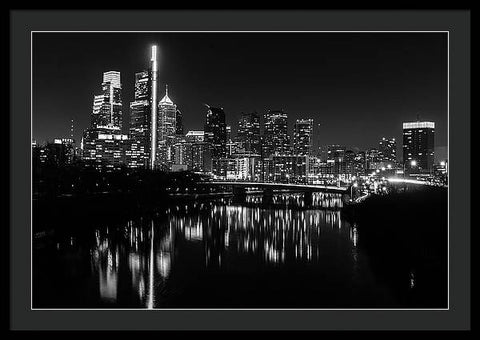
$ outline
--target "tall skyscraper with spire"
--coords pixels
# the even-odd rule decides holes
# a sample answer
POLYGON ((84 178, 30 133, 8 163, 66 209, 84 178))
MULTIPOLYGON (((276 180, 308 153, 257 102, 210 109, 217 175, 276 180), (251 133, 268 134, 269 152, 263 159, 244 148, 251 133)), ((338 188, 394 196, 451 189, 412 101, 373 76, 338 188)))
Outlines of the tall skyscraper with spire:
POLYGON ((170 98, 168 94, 168 85, 166 85, 165 91, 165 95, 158 104, 158 120, 157 133, 158 137, 157 148, 157 163, 162 168, 168 168, 169 165, 173 160, 172 148, 176 134, 177 107, 170 98))

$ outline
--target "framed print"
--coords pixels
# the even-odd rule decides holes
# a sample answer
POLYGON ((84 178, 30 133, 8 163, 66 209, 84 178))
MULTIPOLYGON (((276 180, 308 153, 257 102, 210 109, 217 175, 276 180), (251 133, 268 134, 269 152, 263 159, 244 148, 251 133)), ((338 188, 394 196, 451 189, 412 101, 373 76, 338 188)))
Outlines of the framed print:
POLYGON ((250 10, 172 11, 15 11, 11 11, 11 226, 11 325, 13 329, 174 330, 460 330, 470 328, 470 185, 469 181, 470 59, 470 17, 468 11, 256 11, 250 10))

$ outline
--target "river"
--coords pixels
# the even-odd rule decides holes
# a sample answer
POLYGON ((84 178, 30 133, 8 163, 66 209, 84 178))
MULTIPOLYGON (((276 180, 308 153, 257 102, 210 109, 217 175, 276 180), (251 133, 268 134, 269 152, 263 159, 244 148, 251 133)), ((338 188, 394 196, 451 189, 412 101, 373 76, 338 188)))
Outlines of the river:
MULTIPOLYGON (((369 258, 358 245, 363 237, 356 227, 343 220, 340 213, 341 197, 334 194, 316 194, 311 209, 304 208, 300 194, 277 194, 271 207, 261 206, 261 196, 248 196, 246 202, 238 203, 226 198, 214 201, 196 202, 158 207, 154 215, 136 216, 122 223, 91 222, 83 228, 71 230, 65 227, 60 233, 58 227, 41 239, 34 239, 33 256, 33 308, 40 308, 240 308, 381 308, 400 307, 390 286, 378 279, 370 266, 369 258)), ((72 221, 61 221, 66 225, 72 221)))

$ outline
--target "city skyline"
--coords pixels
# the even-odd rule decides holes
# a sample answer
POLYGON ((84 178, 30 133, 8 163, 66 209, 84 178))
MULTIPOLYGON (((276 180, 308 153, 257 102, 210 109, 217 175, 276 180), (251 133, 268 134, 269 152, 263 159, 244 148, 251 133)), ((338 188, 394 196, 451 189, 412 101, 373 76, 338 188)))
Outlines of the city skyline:
POLYGON ((128 103, 134 101, 134 74, 146 68, 145 57, 151 44, 138 44, 146 40, 157 43, 160 51, 159 82, 159 97, 163 98, 163 89, 169 84, 169 95, 182 112, 185 131, 203 129, 206 111, 204 103, 224 108, 227 123, 236 132, 241 114, 256 111, 262 116, 269 110, 283 109, 288 115, 288 130, 291 135, 296 120, 314 118, 315 131, 314 145, 341 144, 353 148, 364 149, 377 146, 380 137, 393 137, 401 141, 402 122, 415 121, 419 113, 421 120, 436 121, 436 148, 446 148, 447 115, 446 106, 446 54, 438 53, 444 46, 446 51, 446 37, 438 34, 388 34, 388 40, 385 34, 333 34, 321 33, 309 35, 276 34, 266 39, 258 38, 267 34, 236 34, 230 42, 223 34, 120 34, 116 36, 105 34, 83 34, 69 35, 69 46, 52 55, 51 44, 55 42, 64 47, 65 37, 58 34, 34 36, 33 73, 33 138, 40 141, 70 136, 71 119, 74 119, 76 141, 87 126, 91 112, 92 92, 98 92, 99 75, 92 71, 102 68, 101 73, 114 70, 121 73, 122 87, 124 134, 128 131, 130 112, 128 103), (114 46, 117 53, 125 45, 131 45, 123 55, 112 57, 109 68, 105 59, 114 53, 106 48, 97 53, 97 62, 92 64, 87 56, 91 50, 80 53, 78 49, 88 41, 91 47, 103 42, 114 46), (265 48, 284 46, 294 48, 302 45, 304 50, 311 52, 303 64, 298 62, 299 56, 289 51, 272 59, 262 52, 265 48), (74 96, 79 104, 60 111, 56 104, 45 107, 54 92, 61 108, 65 100, 74 96), (57 84, 81 71, 85 79, 79 77, 68 90, 55 91, 57 84), (192 49, 209 53, 198 60, 184 61, 182 53, 192 49), (216 84, 228 64, 238 66, 238 70, 227 72, 223 82, 233 87, 216 84), (242 47, 255 47, 259 55, 255 58, 232 43, 238 40, 242 47), (341 91, 356 94, 343 101, 339 96, 341 91), (210 87, 207 79, 202 79, 202 73, 211 71, 210 87), (395 71, 392 66, 401 66, 412 73, 395 71), (199 95, 185 96, 192 88, 198 89, 199 95), (279 95, 275 105, 272 97, 283 92, 290 92, 290 96, 279 95), (379 86, 382 78, 389 78, 382 91, 379 86), (357 56, 346 58, 345 53, 357 50, 357 56), (278 85, 279 70, 283 71, 284 80, 278 85), (325 44, 320 47, 308 44, 319 40, 325 44), (247 78, 252 75, 264 81, 259 83, 247 78), (365 71, 378 70, 368 79, 365 71), (393 112, 385 115, 388 101, 393 112), (189 75, 194 80, 189 82, 182 81, 189 75), (364 135, 366 125, 370 125, 369 134, 364 135), (251 70, 244 75, 238 76, 246 68, 251 70), (331 77, 317 78, 322 72, 331 77), (285 67, 296 61, 294 68, 285 67), (372 114, 364 114, 370 106, 372 114), (352 81, 357 84, 366 86, 353 87, 352 81), (412 50, 418 52, 408 58, 412 50), (316 97, 311 93, 320 89, 316 97), (82 104, 86 96, 89 104, 82 104), (212 60, 212 55, 223 61, 212 60), (348 119, 350 124, 339 124, 348 119), (211 43, 204 46, 205 38, 211 43), (267 58, 272 66, 266 67, 267 58), (266 46, 261 46, 260 41, 266 42, 266 46), (72 72, 65 75, 65 68, 72 72), (314 59, 322 55, 320 62, 314 59), (181 47, 174 50, 175 43, 181 47), (259 108, 260 104, 271 106, 259 108), (40 86, 48 81, 49 86, 40 86), (45 63, 47 53, 50 59, 45 63), (332 85, 327 87, 328 79, 332 85), (178 37, 176 42, 171 37, 178 37), (178 70, 183 66, 186 70, 178 70))
MULTIPOLYGON (((315 45, 311 35, 301 42, 282 35, 269 36, 265 46, 252 47, 253 35, 245 35, 220 43, 215 38, 209 55, 169 59, 169 45, 157 39, 131 50, 112 56, 107 62, 83 69, 85 76, 101 66, 103 77, 91 87, 82 76, 76 76, 75 58, 58 60, 67 70, 64 81, 48 82, 62 85, 50 107, 58 108, 65 95, 69 103, 67 112, 84 105, 75 101, 85 87, 90 87, 89 121, 80 138, 74 135, 73 120, 69 123, 71 138, 57 138, 53 143, 39 144, 32 140, 32 201, 36 210, 35 230, 41 231, 59 221, 58 229, 79 225, 86 238, 74 235, 62 242, 60 233, 51 245, 37 246, 40 272, 36 277, 35 306, 61 306, 142 306, 148 309, 189 306, 254 306, 371 307, 443 306, 445 302, 445 226, 449 171, 448 158, 434 162, 435 146, 441 136, 443 87, 439 62, 401 44, 387 48, 391 41, 378 42, 378 36, 368 35, 371 53, 359 58, 357 35, 335 40, 342 52, 335 50, 340 61, 327 53, 319 63, 326 44, 315 45), (77 301, 69 289, 58 299, 51 282, 64 282, 42 264, 69 257, 75 249, 89 249, 79 255, 88 265, 70 264, 85 280, 74 288, 83 298, 77 301), (395 109, 428 105, 438 108, 437 115, 395 114, 395 109), (124 67, 115 64, 128 58, 135 75, 133 89, 124 67), (232 107, 243 108, 269 102, 267 109, 242 109, 232 114, 232 107), (310 109, 324 105, 327 113, 310 109), (387 267, 376 268, 382 258, 387 267), (68 209, 79 208, 76 217, 68 209), (52 248, 47 257, 42 247, 52 248), (199 101, 202 108, 190 110, 199 101), (423 64, 427 58, 434 67, 423 64), (244 55, 255 50, 259 55, 244 55), (432 282, 440 287, 431 290, 432 282), (434 244, 425 247, 427 239, 434 244), (395 268, 393 276, 387 268, 395 268)), ((89 41, 101 55, 112 53, 109 44, 97 46, 94 39, 89 41)), ((186 52, 188 48, 179 46, 175 53, 186 52)), ((188 45, 199 55, 201 47, 188 45)))

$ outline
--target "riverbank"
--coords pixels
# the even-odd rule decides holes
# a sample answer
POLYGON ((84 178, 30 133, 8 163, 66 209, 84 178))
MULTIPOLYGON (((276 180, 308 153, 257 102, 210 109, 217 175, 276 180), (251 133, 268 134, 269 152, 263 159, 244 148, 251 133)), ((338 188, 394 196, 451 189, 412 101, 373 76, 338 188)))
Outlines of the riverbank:
POLYGON ((379 274, 379 278, 387 282, 394 287, 398 294, 402 304, 411 305, 415 300, 415 307, 442 308, 447 307, 448 269, 448 190, 444 188, 432 187, 425 187, 420 190, 379 196, 374 195, 357 204, 347 206, 342 209, 342 216, 357 227, 359 235, 358 245, 364 249, 369 256, 374 270, 379 274))

